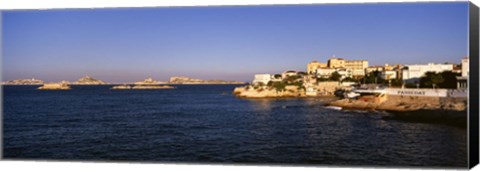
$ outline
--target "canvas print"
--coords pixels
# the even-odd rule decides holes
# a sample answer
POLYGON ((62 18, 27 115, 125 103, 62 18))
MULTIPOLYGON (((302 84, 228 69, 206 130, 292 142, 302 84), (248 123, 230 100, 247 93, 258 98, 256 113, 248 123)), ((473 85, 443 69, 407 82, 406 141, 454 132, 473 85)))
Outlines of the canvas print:
POLYGON ((2 85, 3 159, 14 160, 89 161, 127 162, 300 165, 317 166, 362 166, 464 168, 468 165, 467 123, 469 64, 468 30, 469 2, 437 2, 433 3, 394 3, 222 6, 135 8, 23 10, 2 10, 2 85))

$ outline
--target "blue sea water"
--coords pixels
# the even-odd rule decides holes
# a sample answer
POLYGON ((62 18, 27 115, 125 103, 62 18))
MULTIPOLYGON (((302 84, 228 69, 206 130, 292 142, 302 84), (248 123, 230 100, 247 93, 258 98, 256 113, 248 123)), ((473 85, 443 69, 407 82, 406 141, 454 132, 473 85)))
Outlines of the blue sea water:
POLYGON ((332 99, 324 98, 245 99, 235 97, 231 93, 235 85, 178 85, 176 89, 150 90, 110 90, 110 86, 73 86, 71 91, 48 91, 36 90, 36 86, 3 86, 3 156, 7 159, 30 159, 104 161, 226 163, 310 164, 327 165, 416 166, 454 167, 465 167, 467 163, 467 129, 442 124, 420 123, 381 119, 382 114, 374 112, 340 111, 325 108, 323 104, 332 99))

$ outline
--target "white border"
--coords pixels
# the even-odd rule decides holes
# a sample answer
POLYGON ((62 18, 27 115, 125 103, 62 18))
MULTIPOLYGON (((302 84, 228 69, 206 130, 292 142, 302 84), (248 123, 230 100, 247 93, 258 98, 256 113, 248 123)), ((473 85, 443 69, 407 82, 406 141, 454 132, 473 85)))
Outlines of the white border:
MULTIPOLYGON (((117 7, 148 7, 171 6, 196 6, 219 5, 256 5, 279 4, 302 4, 323 3, 321 4, 330 3, 361 3, 384 2, 429 2, 424 0, 224 0, 220 1, 210 0, 177 0, 175 1, 171 0, 167 1, 149 0, 2 0, 0 3, 0 9, 41 9, 64 8, 94 8, 117 7)), ((460 1, 467 1, 465 0, 431 0, 431 2, 460 1)))
MULTIPOLYGON (((187 6, 228 5, 256 5, 279 4, 315 4, 338 3, 362 3, 385 2, 430 2, 423 0, 224 0, 220 1, 210 0, 178 0, 174 1, 140 0, 0 0, 0 10, 31 9, 49 9, 82 8, 101 8, 124 7, 151 7, 174 6, 187 6)), ((117 171, 132 170, 157 170, 161 169, 174 170, 210 170, 214 171, 219 170, 250 170, 254 171, 273 170, 328 170, 332 169, 337 170, 421 170, 405 168, 400 169, 370 168, 345 168, 333 166, 324 167, 318 166, 313 167, 287 166, 253 166, 211 165, 185 164, 149 164, 127 163, 106 163, 84 162, 66 162, 22 161, 0 161, 0 166, 1 170, 47 170, 51 171, 60 170, 83 170, 113 170, 117 171)), ((478 6, 480 5, 480 0, 470 0, 478 6)), ((432 0, 435 2, 442 2, 450 0, 432 0)), ((477 167, 473 170, 480 170, 480 167, 477 167)), ((466 1, 464 0, 454 0, 457 1, 466 1)), ((427 169, 420 169, 425 171, 427 169)))

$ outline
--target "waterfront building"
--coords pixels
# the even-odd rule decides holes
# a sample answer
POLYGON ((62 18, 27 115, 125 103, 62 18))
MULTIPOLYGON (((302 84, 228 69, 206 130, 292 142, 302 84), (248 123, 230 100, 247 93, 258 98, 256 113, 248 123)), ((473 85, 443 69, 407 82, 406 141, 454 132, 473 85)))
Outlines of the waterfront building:
POLYGON ((462 73, 462 69, 461 64, 453 64, 453 67, 452 72, 454 73, 461 74, 462 73))
POLYGON ((340 73, 345 73, 344 76, 347 77, 361 77, 365 76, 366 72, 365 69, 368 68, 368 60, 346 60, 342 58, 339 58, 333 57, 328 60, 328 67, 336 69, 340 68, 340 69, 336 71, 340 73))
POLYGON ((459 77, 457 77, 457 88, 460 89, 466 89, 468 88, 468 84, 469 68, 469 58, 467 57, 463 57, 461 61, 461 76, 459 77))
POLYGON ((437 72, 437 73, 445 71, 452 71, 453 69, 453 65, 451 64, 438 64, 430 63, 426 65, 406 65, 402 70, 402 78, 404 82, 408 82, 412 83, 419 80, 420 77, 424 76, 426 72, 437 72))
POLYGON ((269 81, 270 82, 272 80, 273 76, 270 74, 255 74, 254 79, 252 82, 253 84, 264 83, 262 84, 267 85, 269 81))
POLYGON ((365 74, 368 74, 375 71, 379 71, 380 72, 384 70, 384 66, 370 66, 365 69, 365 74))
POLYGON ((345 66, 345 60, 346 59, 340 58, 332 57, 334 58, 330 58, 328 61, 328 67, 331 68, 344 68, 345 66))
POLYGON ((388 80, 397 79, 397 71, 393 70, 384 70, 386 71, 382 71, 381 74, 381 78, 385 80, 388 80))
POLYGON ((351 69, 341 68, 337 68, 336 71, 338 73, 342 76, 341 77, 340 79, 343 79, 348 77, 352 78, 353 77, 352 75, 352 71, 351 69))
POLYGON ((383 68, 385 70, 397 70, 402 68, 404 66, 400 64, 388 65, 390 64, 385 64, 383 68))
POLYGON ((365 70, 365 68, 368 68, 368 61, 366 60, 346 60, 345 63, 345 68, 354 70, 358 69, 359 70, 365 70))
POLYGON ((316 73, 317 77, 322 78, 328 78, 338 69, 333 68, 329 68, 325 67, 326 68, 318 68, 316 71, 316 73))
POLYGON ((315 73, 318 68, 322 68, 327 67, 327 64, 318 62, 319 61, 313 61, 309 63, 308 62, 307 69, 307 73, 310 74, 315 74, 315 73))
POLYGON ((464 57, 461 61, 461 76, 463 77, 467 77, 469 74, 469 59, 468 57, 464 57))
POLYGON ((360 78, 365 76, 365 70, 363 69, 346 69, 350 71, 352 78, 354 77, 356 78, 360 78))
POLYGON ((467 89, 468 87, 468 77, 457 77, 457 89, 467 89))

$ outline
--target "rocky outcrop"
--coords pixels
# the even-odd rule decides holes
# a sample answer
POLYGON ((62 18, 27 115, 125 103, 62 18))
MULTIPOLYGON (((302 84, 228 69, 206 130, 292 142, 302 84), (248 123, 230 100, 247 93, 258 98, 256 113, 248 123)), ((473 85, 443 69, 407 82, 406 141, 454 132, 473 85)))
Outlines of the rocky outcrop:
POLYGON ((169 81, 170 84, 245 84, 245 82, 235 81, 214 80, 205 80, 197 79, 181 76, 173 76, 175 77, 171 77, 169 81))
POLYGON ((442 98, 438 97, 430 97, 400 96, 392 95, 386 96, 380 97, 367 96, 361 97, 357 99, 343 99, 332 102, 328 105, 343 107, 343 108, 358 109, 374 110, 395 111, 405 111, 428 110, 445 110, 462 111, 466 110, 467 98, 456 98, 446 97, 442 98))
POLYGON ((155 85, 162 84, 166 84, 166 82, 162 82, 154 80, 150 77, 142 81, 138 81, 133 84, 138 85, 155 85))
POLYGON ((70 90, 71 88, 68 84, 64 82, 59 82, 61 83, 46 83, 42 86, 36 89, 43 90, 70 90))
POLYGON ((100 85, 107 84, 104 81, 95 79, 89 76, 85 76, 74 82, 71 84, 78 85, 100 85))
POLYGON ((114 86, 110 89, 123 90, 128 89, 132 89, 132 86, 128 85, 116 85, 118 86, 114 86))
POLYGON ((27 79, 11 80, 3 83, 3 85, 40 85, 44 84, 44 81, 32 78, 33 79, 27 79))
POLYGON ((113 87, 110 89, 121 90, 126 90, 135 89, 139 90, 144 89, 173 89, 176 87, 165 85, 137 85, 133 86, 127 85, 118 85, 113 87))
POLYGON ((297 86, 286 86, 285 89, 286 90, 278 91, 274 88, 265 86, 256 88, 252 86, 242 86, 244 87, 239 87, 235 88, 233 92, 236 96, 240 97, 251 98, 268 98, 289 97, 306 97, 305 92, 305 91, 297 86))
POLYGON ((137 86, 133 86, 132 89, 173 89, 176 87, 165 85, 160 85, 162 86, 158 85, 135 85, 137 86))

